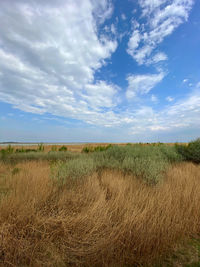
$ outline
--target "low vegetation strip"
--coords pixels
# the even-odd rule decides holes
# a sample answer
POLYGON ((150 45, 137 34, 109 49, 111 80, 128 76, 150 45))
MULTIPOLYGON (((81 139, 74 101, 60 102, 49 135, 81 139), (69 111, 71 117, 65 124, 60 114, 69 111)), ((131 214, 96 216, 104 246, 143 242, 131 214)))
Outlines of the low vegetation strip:
POLYGON ((119 170, 125 173, 131 173, 135 176, 141 178, 150 183, 156 183, 161 179, 169 164, 183 160, 183 156, 180 154, 175 146, 170 146, 162 144, 156 146, 154 145, 149 146, 135 145, 119 146, 115 145, 102 146, 98 146, 93 149, 83 149, 83 153, 74 153, 67 151, 66 147, 61 147, 57 152, 53 146, 53 151, 48 152, 43 152, 43 148, 41 144, 36 152, 32 151, 24 152, 13 151, 11 147, 9 147, 3 151, 1 158, 4 162, 16 163, 17 162, 31 160, 48 160, 52 162, 57 162, 56 166, 57 174, 54 173, 56 177, 62 181, 62 184, 68 177, 75 178, 90 174, 91 172, 100 171, 104 169, 114 169, 119 170))
POLYGON ((148 146, 144 147, 139 145, 132 146, 126 146, 122 147, 116 146, 112 146, 105 150, 81 155, 75 159, 67 162, 61 161, 55 166, 54 171, 54 176, 63 184, 68 179, 74 179, 89 175, 93 172, 100 172, 105 169, 112 169, 127 173, 142 179, 147 182, 152 184, 156 184, 163 176, 168 167, 172 163, 179 162, 182 160, 182 156, 178 154, 175 147, 168 146, 164 145, 160 146, 148 146))

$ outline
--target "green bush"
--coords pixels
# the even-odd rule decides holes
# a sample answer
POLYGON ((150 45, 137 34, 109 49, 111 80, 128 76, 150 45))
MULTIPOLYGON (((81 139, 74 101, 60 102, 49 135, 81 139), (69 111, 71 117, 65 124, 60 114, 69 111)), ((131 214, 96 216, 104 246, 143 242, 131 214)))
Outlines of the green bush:
POLYGON ((91 151, 89 147, 85 147, 82 149, 82 153, 87 153, 91 152, 91 151))
POLYGON ((186 160, 191 161, 195 163, 200 163, 200 138, 199 138, 194 141, 190 142, 187 146, 185 145, 176 145, 176 148, 179 154, 186 160))
POLYGON ((39 143, 41 144, 38 144, 38 149, 37 150, 41 152, 44 151, 44 147, 43 143, 39 143))
POLYGON ((102 146, 90 147, 84 147, 82 150, 83 153, 96 152, 100 152, 105 151, 112 147, 113 145, 110 144, 106 146, 102 146))
POLYGON ((6 160, 9 155, 14 153, 14 148, 10 146, 12 145, 8 145, 8 147, 4 149, 1 149, 0 152, 0 159, 2 160, 6 160))
POLYGON ((92 158, 84 157, 80 157, 80 158, 69 160, 71 161, 65 162, 60 162, 55 166, 54 166, 52 170, 53 174, 53 178, 54 180, 55 178, 59 185, 64 185, 68 181, 76 180, 78 178, 82 178, 93 173, 95 170, 95 166, 94 161, 92 158))
POLYGON ((13 153, 14 152, 14 148, 12 147, 10 146, 12 145, 8 145, 7 149, 5 150, 9 153, 13 153))
POLYGON ((63 146, 59 148, 59 151, 64 151, 62 152, 67 151, 67 147, 65 146, 63 146))
POLYGON ((35 149, 26 149, 22 148, 20 149, 16 149, 16 151, 14 152, 19 153, 24 153, 33 152, 37 152, 37 150, 35 149))
MULTIPOLYGON (((95 171, 102 170, 106 168, 111 169, 116 169, 121 171, 125 173, 129 173, 139 178, 141 178, 148 183, 153 184, 157 183, 162 177, 169 165, 171 163, 180 161, 182 158, 177 152, 174 146, 161 145, 157 146, 149 146, 135 145, 131 146, 112 146, 102 151, 99 146, 94 152, 87 155, 83 155, 66 163, 59 164, 57 167, 57 171, 59 179, 57 180, 62 181, 72 178, 72 179, 82 177, 87 175, 95 171)), ((89 148, 85 146, 85 150, 90 152, 89 148)))
POLYGON ((177 162, 181 161, 183 158, 177 152, 174 146, 161 145, 157 146, 143 146, 139 144, 137 145, 129 146, 114 146, 105 151, 101 153, 96 153, 90 154, 94 159, 97 169, 109 168, 116 169, 126 172, 132 173, 133 175, 144 179, 149 183, 156 183, 161 179, 163 174, 166 170, 170 163, 177 162))
POLYGON ((15 152, 18 153, 24 153, 25 151, 26 150, 22 147, 23 148, 17 148, 15 152))
POLYGON ((1 152, 0 150, 1 153, 0 152, 1 157, 2 160, 6 160, 8 152, 7 154, 7 151, 5 149, 1 149, 1 152))
POLYGON ((122 165, 122 169, 131 173, 135 176, 139 178, 141 178, 145 181, 151 184, 155 184, 161 180, 163 172, 167 169, 168 165, 168 162, 163 160, 155 161, 148 157, 146 158, 132 158, 126 157, 128 158, 125 158, 122 165))

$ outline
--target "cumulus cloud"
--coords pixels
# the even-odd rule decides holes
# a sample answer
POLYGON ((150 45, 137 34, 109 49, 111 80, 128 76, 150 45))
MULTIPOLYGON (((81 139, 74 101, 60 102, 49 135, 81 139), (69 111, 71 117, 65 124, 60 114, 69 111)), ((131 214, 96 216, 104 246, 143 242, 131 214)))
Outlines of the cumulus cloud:
POLYGON ((165 75, 164 72, 161 72, 157 74, 150 74, 132 75, 132 74, 127 77, 128 84, 128 88, 126 94, 127 98, 131 99, 132 98, 139 94, 139 95, 143 95, 146 94, 160 82, 161 82, 165 75))
MULTIPOLYGON (((155 74, 131 74, 127 76, 128 87, 125 93, 119 87, 110 82, 95 79, 95 74, 107 61, 115 51, 117 47, 117 41, 109 36, 112 31, 112 36, 116 34, 116 28, 114 24, 107 25, 109 32, 108 36, 104 33, 99 34, 99 28, 111 15, 113 11, 112 3, 108 0, 51 0, 47 1, 35 0, 30 1, 20 0, 8 0, 0 2, 0 100, 9 103, 14 107, 21 110, 38 114, 51 114, 65 118, 70 118, 91 124, 106 127, 120 127, 131 133, 143 133, 147 131, 160 131, 191 126, 200 125, 200 85, 197 85, 196 90, 192 94, 181 100, 167 103, 166 108, 157 111, 150 105, 157 106, 151 102, 157 102, 157 97, 150 91, 164 79, 165 72, 161 71, 155 74), (149 98, 150 102, 147 106, 136 102, 134 107, 129 104, 125 106, 119 105, 120 97, 124 100, 125 96, 129 99, 147 94, 151 92, 149 98)), ((164 0, 150 1, 139 1, 142 11, 142 16, 148 20, 144 27, 134 20, 133 31, 128 44, 128 52, 141 64, 149 60, 153 63, 162 62, 168 58, 165 54, 156 50, 157 45, 179 25, 187 19, 192 4, 190 0, 168 1, 164 0)))
POLYGON ((169 102, 171 102, 175 99, 173 97, 169 96, 167 98, 166 96, 166 100, 169 102))
POLYGON ((89 84, 85 86, 85 89, 86 93, 82 95, 82 98, 87 100, 90 104, 90 108, 91 107, 95 109, 98 109, 102 107, 110 108, 115 106, 116 104, 117 106, 117 93, 119 90, 120 89, 116 86, 112 84, 108 84, 104 81, 100 81, 95 84, 89 84))
MULTIPOLYGON (((9 103, 22 110, 37 113, 42 113, 49 112, 53 114, 93 122, 98 118, 100 123, 104 123, 101 119, 102 115, 96 110, 99 108, 109 108, 114 106, 115 95, 118 89, 115 85, 108 84, 104 81, 95 82, 94 77, 96 71, 106 64, 106 61, 112 54, 116 50, 117 42, 102 34, 98 37, 98 26, 111 16, 113 8, 112 4, 108 1, 84 0, 86 1, 74 0, 41 1, 37 0, 31 1, 20 0, 14 1, 9 0, 0 2, 0 67, 1 71, 0 76, 0 100, 9 103)), ((111 25, 112 30, 114 31, 114 25, 111 25)))
MULTIPOLYGON (((181 24, 187 20, 194 1, 192 0, 176 0, 172 1, 168 0, 158 0, 154 1, 148 0, 139 0, 139 4, 142 9, 142 20, 146 19, 146 24, 142 23, 137 25, 137 29, 134 28, 128 43, 128 47, 127 51, 136 61, 139 65, 149 63, 149 58, 154 50, 164 39, 164 38, 173 33, 174 30, 181 24)), ((166 60, 163 55, 159 54, 155 59, 150 62, 155 63, 159 61, 159 56, 162 60, 166 60)))

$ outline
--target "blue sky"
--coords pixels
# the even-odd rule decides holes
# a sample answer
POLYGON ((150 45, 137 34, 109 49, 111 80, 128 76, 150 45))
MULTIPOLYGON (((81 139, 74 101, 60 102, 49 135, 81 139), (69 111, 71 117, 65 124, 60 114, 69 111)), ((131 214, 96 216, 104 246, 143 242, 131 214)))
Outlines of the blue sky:
POLYGON ((20 0, 0 1, 0 141, 53 142, 165 142, 187 141, 200 136, 200 2, 196 0, 101 0, 34 0, 30 1, 20 0))

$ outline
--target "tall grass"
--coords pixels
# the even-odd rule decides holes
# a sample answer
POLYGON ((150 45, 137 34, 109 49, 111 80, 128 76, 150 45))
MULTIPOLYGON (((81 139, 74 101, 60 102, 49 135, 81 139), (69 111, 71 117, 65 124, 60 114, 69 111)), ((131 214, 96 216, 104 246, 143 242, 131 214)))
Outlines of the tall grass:
POLYGON ((148 264, 152 266, 154 261, 171 251, 178 242, 200 233, 200 166, 196 166, 191 163, 183 163, 175 165, 167 171, 164 181, 153 187, 148 185, 141 180, 135 178, 131 175, 124 175, 118 170, 106 170, 99 173, 88 174, 84 179, 78 179, 75 186, 71 186, 72 179, 67 179, 62 189, 56 187, 51 177, 49 163, 44 162, 26 162, 17 164, 18 172, 13 172, 13 167, 0 163, 0 189, 7 188, 7 194, 1 194, 0 203, 0 258, 2 266, 138 266, 148 264))

